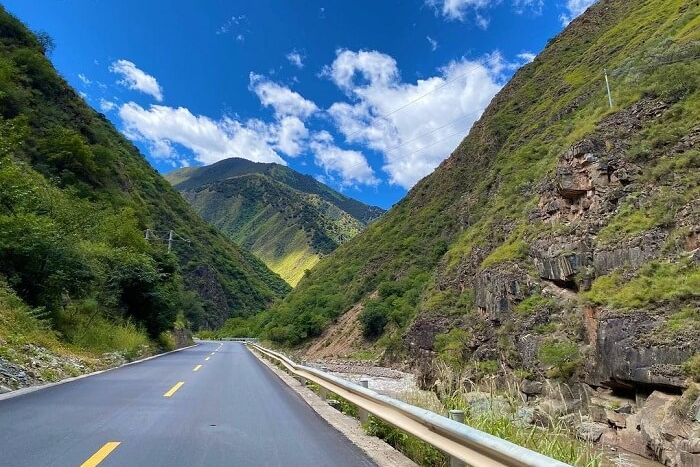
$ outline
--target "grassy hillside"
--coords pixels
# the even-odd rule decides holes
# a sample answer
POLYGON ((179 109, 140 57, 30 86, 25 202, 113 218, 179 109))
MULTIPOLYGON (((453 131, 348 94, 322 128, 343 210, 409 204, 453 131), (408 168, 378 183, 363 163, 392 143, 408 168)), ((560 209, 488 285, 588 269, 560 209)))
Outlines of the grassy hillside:
POLYGON ((456 150, 435 172, 418 183, 402 201, 368 229, 322 260, 286 299, 248 325, 281 344, 295 345, 318 335, 356 302, 366 303, 361 318, 366 338, 391 355, 409 354, 466 365, 501 361, 505 366, 535 375, 567 377, 577 373, 599 385, 617 371, 619 384, 681 384, 680 365, 698 346, 698 315, 687 311, 698 307, 698 237, 700 84, 700 5, 690 0, 601 0, 559 34, 532 63, 522 67, 496 97, 456 150), (604 366, 603 357, 636 355, 641 361, 628 364, 644 366, 651 354, 673 371, 665 376, 651 374, 646 382, 604 366), (608 68, 615 106, 608 108, 603 71, 608 68), (654 352, 639 350, 639 345, 656 345, 654 352))
POLYGON ((167 175, 168 180, 178 189, 204 219, 219 228, 237 243, 251 251, 291 285, 296 285, 306 271, 312 268, 321 257, 333 251, 336 247, 354 236, 384 211, 380 208, 368 206, 334 191, 311 177, 303 175, 281 165, 256 163, 243 159, 231 158, 206 167, 179 169, 167 175))
POLYGON ((27 334, 45 332, 47 342, 62 338, 61 346, 98 352, 116 350, 132 356, 151 339, 160 338, 165 347, 170 345, 168 331, 182 326, 207 327, 221 325, 227 317, 255 313, 288 291, 288 286, 251 254, 243 251, 197 216, 177 192, 148 164, 141 154, 105 118, 86 105, 53 68, 46 56, 51 47, 50 38, 34 35, 17 20, 0 7, 0 307, 2 359, 17 360, 23 353, 10 352, 14 346, 26 345, 27 334), (173 230, 191 242, 176 242, 170 254, 162 241, 144 239, 144 229, 173 230))

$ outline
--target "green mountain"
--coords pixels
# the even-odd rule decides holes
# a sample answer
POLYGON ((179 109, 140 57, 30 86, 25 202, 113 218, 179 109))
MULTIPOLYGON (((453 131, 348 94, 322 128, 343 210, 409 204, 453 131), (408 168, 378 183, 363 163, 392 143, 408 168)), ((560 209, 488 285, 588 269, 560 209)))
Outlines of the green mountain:
POLYGON ((270 163, 257 163, 238 158, 230 158, 202 168, 183 168, 170 173, 165 176, 183 195, 203 218, 227 234, 237 243, 251 251, 290 284, 294 286, 320 259, 357 234, 384 212, 381 208, 369 206, 341 194, 310 177, 278 164, 270 163))
POLYGON ((358 317, 366 337, 387 358, 408 358, 429 381, 436 361, 463 368, 473 380, 503 367, 531 377, 571 378, 622 390, 684 387, 688 373, 700 380, 700 258, 698 254, 700 219, 700 5, 691 0, 600 0, 553 39, 533 62, 521 68, 491 102, 484 114, 450 156, 383 217, 320 262, 285 299, 252 323, 268 338, 292 346, 319 335, 358 302, 365 307, 358 317), (604 73, 607 68, 614 106, 609 106, 604 73))
MULTIPOLYGON (((124 330, 148 331, 153 337, 176 326, 217 327, 230 317, 256 313, 289 291, 289 287, 260 261, 203 221, 104 116, 91 109, 57 73, 47 58, 53 43, 46 35, 36 36, 0 7, 0 310, 25 310, 43 319, 49 330, 71 342, 100 346, 119 334, 109 323, 124 330), (165 239, 171 229, 176 234, 171 253, 167 251, 165 239), (106 333, 90 343, 85 340, 101 326, 106 333), (145 229, 150 229, 149 239, 144 238, 145 229)), ((0 321, 0 346, 17 340, 22 327, 13 335, 3 315, 0 321)), ((32 321, 21 312, 15 323, 32 321)))

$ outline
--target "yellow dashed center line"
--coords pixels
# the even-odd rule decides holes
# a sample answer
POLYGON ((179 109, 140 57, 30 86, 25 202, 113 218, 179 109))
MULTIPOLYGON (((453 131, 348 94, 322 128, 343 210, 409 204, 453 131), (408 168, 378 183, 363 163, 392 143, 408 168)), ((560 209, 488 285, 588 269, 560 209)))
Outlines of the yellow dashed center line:
POLYGON ((165 397, 170 397, 185 383, 183 382, 178 382, 169 390, 165 393, 162 395, 165 397))
POLYGON ((209 356, 205 358, 205 361, 208 361, 210 358, 210 356, 209 356))
POLYGON ((209 355, 213 356, 215 353, 216 352, 213 352, 209 355))
POLYGON ((82 463, 80 467, 94 467, 101 463, 109 454, 121 444, 120 442, 112 441, 105 444, 96 452, 92 456, 82 463))
POLYGON ((199 370, 202 366, 201 364, 197 365, 196 365, 193 370, 194 372, 195 370, 195 372, 199 370))

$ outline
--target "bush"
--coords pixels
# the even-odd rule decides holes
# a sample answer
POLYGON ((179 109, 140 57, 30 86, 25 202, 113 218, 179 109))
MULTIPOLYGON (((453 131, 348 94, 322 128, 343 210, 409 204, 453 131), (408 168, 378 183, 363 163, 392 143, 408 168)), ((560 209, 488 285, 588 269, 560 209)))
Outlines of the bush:
POLYGON ((548 376, 552 378, 557 378, 568 379, 573 375, 580 362, 579 350, 577 344, 567 340, 561 341, 554 339, 549 339, 540 345, 538 352, 539 360, 544 364, 550 366, 548 376))
POLYGON ((458 369, 464 366, 466 361, 465 354, 471 338, 471 334, 466 330, 459 328, 452 328, 449 332, 436 335, 434 343, 434 347, 440 360, 444 362, 454 369, 458 369))
POLYGON ((360 321, 362 325, 363 333, 364 337, 370 339, 375 339, 382 335, 388 322, 388 311, 383 303, 375 300, 369 300, 360 315, 360 321))

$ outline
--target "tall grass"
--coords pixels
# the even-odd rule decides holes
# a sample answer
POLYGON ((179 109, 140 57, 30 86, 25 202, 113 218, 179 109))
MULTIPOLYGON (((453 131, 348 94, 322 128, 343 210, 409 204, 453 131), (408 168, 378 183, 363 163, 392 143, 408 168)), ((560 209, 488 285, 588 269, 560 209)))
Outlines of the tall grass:
POLYGON ((58 314, 56 327, 68 342, 88 352, 95 353, 117 352, 130 361, 150 351, 150 343, 147 333, 130 319, 106 319, 97 308, 97 302, 87 300, 68 307, 58 314))

